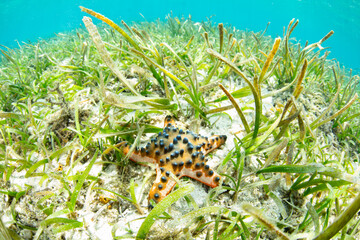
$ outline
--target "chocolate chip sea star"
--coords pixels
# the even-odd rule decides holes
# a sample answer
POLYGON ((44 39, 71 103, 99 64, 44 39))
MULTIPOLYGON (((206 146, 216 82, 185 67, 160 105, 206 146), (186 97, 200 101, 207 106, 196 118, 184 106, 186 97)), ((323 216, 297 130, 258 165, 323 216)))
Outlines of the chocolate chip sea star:
MULTIPOLYGON (((157 173, 155 181, 149 193, 149 200, 152 199, 156 202, 158 202, 168 195, 176 183, 170 176, 171 172, 179 178, 186 176, 201 182, 206 185, 212 187, 218 186, 221 178, 220 175, 213 171, 206 163, 205 155, 223 145, 227 139, 227 135, 216 135, 209 137, 205 137, 187 130, 185 131, 176 127, 174 120, 171 116, 166 116, 164 123, 164 129, 155 137, 143 147, 136 147, 129 157, 130 160, 140 163, 147 162, 155 164, 157 173)), ((121 142, 115 146, 120 147, 125 155, 129 152, 131 145, 126 142, 121 142)))

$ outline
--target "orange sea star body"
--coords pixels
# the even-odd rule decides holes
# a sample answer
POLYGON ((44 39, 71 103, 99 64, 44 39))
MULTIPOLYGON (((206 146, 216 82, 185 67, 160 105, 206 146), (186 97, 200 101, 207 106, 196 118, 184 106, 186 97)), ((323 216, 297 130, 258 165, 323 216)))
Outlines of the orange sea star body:
MULTIPOLYGON (((205 155, 224 144, 227 138, 226 135, 215 135, 210 137, 206 137, 187 131, 177 128, 172 117, 166 116, 163 131, 161 132, 143 147, 139 148, 137 146, 128 158, 135 162, 147 162, 155 164, 157 173, 155 181, 149 193, 149 200, 152 199, 157 203, 167 196, 176 183, 170 176, 170 171, 179 178, 186 176, 201 182, 211 187, 215 187, 219 185, 221 177, 209 167, 206 163, 205 155)), ((125 143, 122 148, 124 154, 128 154, 131 145, 125 143)))

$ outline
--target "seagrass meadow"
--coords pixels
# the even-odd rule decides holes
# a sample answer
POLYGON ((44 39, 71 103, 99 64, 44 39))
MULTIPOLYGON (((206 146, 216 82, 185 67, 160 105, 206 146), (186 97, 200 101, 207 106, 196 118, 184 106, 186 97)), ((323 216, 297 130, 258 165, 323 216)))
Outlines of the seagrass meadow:
POLYGON ((359 149, 360 143, 358 84, 360 78, 334 60, 327 59, 326 40, 333 35, 332 31, 317 42, 301 44, 290 36, 300 22, 294 19, 284 28, 283 36, 274 39, 266 35, 266 29, 261 32, 244 31, 211 21, 193 22, 191 18, 179 18, 169 15, 165 21, 145 22, 128 24, 123 21, 117 24, 104 16, 82 6, 84 27, 34 44, 22 44, 16 49, 1 47, 0 80, 0 239, 318 239, 360 239, 359 149), (174 175, 170 176, 178 185, 161 201, 149 208, 148 194, 155 179, 155 164, 138 164, 129 160, 130 154, 164 129, 164 118, 169 115, 175 119, 179 128, 208 136, 219 134, 227 136, 226 144, 207 155, 209 166, 222 176, 218 187, 212 188, 186 177, 179 179, 174 175), (123 154, 122 148, 117 145, 122 140, 132 144, 129 154, 123 154), (99 18, 103 23, 96 25, 91 21, 99 18))

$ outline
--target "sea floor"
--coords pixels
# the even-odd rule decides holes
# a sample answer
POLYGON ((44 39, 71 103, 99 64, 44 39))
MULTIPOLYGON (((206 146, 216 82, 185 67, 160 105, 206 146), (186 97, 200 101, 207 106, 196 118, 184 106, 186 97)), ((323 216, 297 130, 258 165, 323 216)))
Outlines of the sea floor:
MULTIPOLYGON (((219 50, 217 29, 200 28, 193 43, 186 37, 169 36, 170 29, 183 34, 187 25, 178 19, 171 20, 161 28, 158 23, 146 23, 139 34, 133 28, 131 37, 137 41, 150 60, 138 54, 130 54, 131 46, 110 28, 100 29, 100 34, 116 66, 124 77, 141 96, 136 96, 124 88, 124 83, 102 60, 90 36, 83 29, 77 34, 71 33, 31 46, 23 46, 21 72, 27 60, 40 75, 33 83, 38 91, 30 96, 14 97, 8 106, 4 103, 0 118, 2 126, 0 139, 1 149, 2 178, 0 182, 0 215, 3 222, 13 235, 25 239, 133 239, 140 234, 150 212, 148 195, 156 174, 155 166, 140 164, 127 160, 115 150, 105 155, 106 150, 120 141, 138 141, 141 147, 162 128, 167 115, 175 116, 177 127, 207 136, 219 134, 227 136, 226 143, 208 155, 208 165, 222 176, 221 186, 212 188, 190 178, 182 178, 178 190, 191 185, 194 190, 175 201, 157 215, 152 226, 146 233, 146 239, 302 239, 312 239, 329 225, 344 210, 359 191, 359 158, 358 143, 349 137, 341 138, 337 132, 352 127, 356 136, 356 123, 342 122, 334 127, 335 118, 314 129, 311 124, 327 110, 337 90, 326 92, 330 85, 320 84, 319 80, 330 81, 332 61, 320 59, 318 64, 324 64, 324 72, 318 75, 314 73, 316 55, 309 55, 307 72, 299 96, 294 93, 300 88, 288 81, 276 74, 277 67, 283 69, 283 44, 279 49, 271 66, 268 71, 267 80, 256 86, 261 99, 261 123, 257 140, 248 145, 256 124, 256 104, 245 80, 227 65, 205 52, 208 47, 219 50), (167 72, 174 72, 189 89, 197 88, 201 101, 194 103, 190 95, 179 82, 174 81, 167 72), (238 111, 220 88, 219 82, 233 95, 250 128, 249 133, 238 111), (163 81, 168 83, 168 90, 160 85, 150 68, 152 60, 164 67, 155 69, 163 81), (172 39, 192 47, 166 48, 161 43, 172 39), (295 107, 279 121, 290 99, 295 107), (292 167, 270 171, 258 172, 269 167, 287 165, 292 167), (146 36, 143 29, 158 24, 150 36, 146 36), (66 47, 62 56, 59 49, 62 43, 66 47), (167 99, 168 103, 163 104, 157 99, 167 99), (176 29, 176 24, 183 24, 183 29, 176 29), (161 49, 161 54, 156 55, 155 49, 161 49), (205 84, 210 74, 214 76, 205 84), (156 99, 151 106, 147 102, 156 99), (223 107, 227 109, 210 112, 223 107), (4 115, 8 111, 15 115, 4 115), (185 71, 191 71, 190 78, 185 71)), ((229 40, 225 54, 250 78, 259 77, 274 42, 271 38, 261 38, 262 33, 238 33, 233 49, 229 40)), ((355 216, 341 235, 354 239, 360 238, 359 215, 355 216)), ((7 78, 18 75, 15 70, 9 70, 9 63, 1 67, 7 78)), ((339 105, 331 108, 322 120, 337 113, 339 105)), ((193 23, 191 30, 199 27, 202 23, 193 23)), ((359 110, 358 100, 352 107, 359 110)), ((230 39, 230 29, 224 39, 230 39)), ((23 72, 22 76, 33 73, 23 72)))

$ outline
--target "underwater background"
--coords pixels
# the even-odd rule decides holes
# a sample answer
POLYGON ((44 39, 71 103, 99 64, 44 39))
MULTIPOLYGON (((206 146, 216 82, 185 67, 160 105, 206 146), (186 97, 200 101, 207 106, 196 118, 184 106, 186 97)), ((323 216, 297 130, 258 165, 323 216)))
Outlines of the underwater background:
POLYGON ((359 73, 359 3, 354 0, 340 1, 203 1, 74 1, 65 0, 49 1, 0 0, 0 239, 199 239, 305 239, 328 240, 335 234, 337 239, 360 239, 360 76, 352 73, 359 73), (174 176, 188 178, 180 182, 174 176), (178 182, 178 189, 170 192, 178 182))
POLYGON ((283 29, 292 18, 299 19, 299 24, 292 35, 304 45, 307 40, 311 43, 318 41, 331 30, 335 32, 333 36, 325 42, 324 47, 329 47, 331 52, 327 59, 335 58, 345 67, 353 69, 355 73, 360 73, 360 0, 288 0, 270 1, 266 0, 258 1, 222 1, 214 0, 198 1, 170 0, 166 1, 156 0, 149 1, 141 0, 135 1, 87 0, 80 1, 60 0, 56 1, 40 0, 27 1, 23 0, 0 0, 0 44, 11 48, 19 46, 17 42, 36 42, 40 38, 45 39, 53 36, 57 33, 71 30, 82 26, 82 18, 85 14, 80 10, 79 5, 95 10, 118 22, 122 19, 128 23, 135 21, 144 21, 144 16, 147 21, 153 21, 157 19, 166 21, 166 16, 172 13, 174 16, 187 18, 190 14, 193 21, 206 21, 210 19, 217 24, 221 22, 227 25, 231 25, 239 29, 257 32, 265 29, 268 22, 270 23, 267 33, 273 37, 283 36, 283 29))

